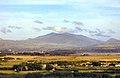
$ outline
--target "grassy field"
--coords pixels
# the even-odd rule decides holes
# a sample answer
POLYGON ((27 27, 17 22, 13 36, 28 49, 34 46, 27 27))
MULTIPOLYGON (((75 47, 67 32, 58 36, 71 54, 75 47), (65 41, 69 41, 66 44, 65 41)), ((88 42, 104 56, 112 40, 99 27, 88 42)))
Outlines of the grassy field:
POLYGON ((27 56, 21 55, 6 55, 8 56, 4 56, 0 58, 6 57, 17 58, 21 58, 21 60, 10 60, 6 62, 2 62, 2 64, 0 66, 11 66, 15 64, 19 64, 23 62, 27 62, 29 60, 35 60, 47 62, 54 61, 79 61, 83 60, 92 61, 120 61, 120 55, 96 55, 82 56, 73 55, 69 56, 29 56, 25 55, 27 56))
POLYGON ((46 73, 50 71, 45 70, 33 71, 21 71, 18 73, 11 70, 0 70, 0 74, 9 74, 7 75, 12 74, 25 74, 38 72, 42 73, 46 73))
MULTIPOLYGON (((23 55, 6 55, 8 56, 4 56, 0 57, 1 58, 7 57, 16 58, 21 58, 18 60, 14 60, 16 59, 6 61, 5 63, 4 61, 2 62, 1 60, 0 64, 0 68, 5 68, 5 67, 9 68, 13 66, 14 65, 29 61, 30 60, 35 60, 44 62, 59 61, 83 61, 81 60, 85 61, 83 60, 92 61, 120 61, 120 55, 95 55, 83 56, 77 55, 63 56, 31 56, 25 55, 27 56, 23 55)), ((17 74, 17 73, 11 70, 0 70, 0 74, 1 73, 16 74, 17 74)), ((19 72, 22 74, 26 74, 30 72, 39 72, 37 71, 23 71, 19 72)), ((44 70, 40 70, 42 71, 38 71, 41 72, 48 72, 44 70)), ((95 70, 88 70, 89 72, 93 71, 97 71, 95 70)), ((82 70, 86 72, 88 71, 84 70, 82 70)), ((97 70, 100 71, 102 70, 97 70)))
POLYGON ((13 60, 9 60, 5 62, 3 61, 4 62, 0 62, 1 66, 0 64, 0 68, 5 67, 12 67, 14 65, 19 64, 23 62, 27 62, 29 60, 35 60, 33 59, 39 57, 37 56, 23 56, 11 55, 6 55, 8 56, 4 56, 0 57, 0 58, 4 58, 9 57, 10 58, 14 58, 13 60), (15 58, 19 58, 21 59, 19 60, 15 60, 15 58))

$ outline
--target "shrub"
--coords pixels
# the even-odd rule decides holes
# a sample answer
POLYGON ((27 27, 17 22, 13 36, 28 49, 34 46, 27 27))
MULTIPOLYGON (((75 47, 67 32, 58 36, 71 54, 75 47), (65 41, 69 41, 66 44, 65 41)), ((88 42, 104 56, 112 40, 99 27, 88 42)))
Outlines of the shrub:
POLYGON ((46 70, 52 70, 54 68, 51 64, 47 64, 46 66, 46 70))

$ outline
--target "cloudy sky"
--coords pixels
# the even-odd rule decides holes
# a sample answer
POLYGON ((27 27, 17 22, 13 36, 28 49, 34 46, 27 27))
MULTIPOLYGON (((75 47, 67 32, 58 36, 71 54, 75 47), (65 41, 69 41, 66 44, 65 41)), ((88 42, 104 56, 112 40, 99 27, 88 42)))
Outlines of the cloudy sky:
POLYGON ((93 38, 101 40, 106 40, 110 38, 113 38, 120 39, 120 0, 0 0, 0 38, 5 39, 19 40, 24 39, 32 38, 50 33, 50 32, 63 33, 70 33, 74 34, 83 35, 93 38))

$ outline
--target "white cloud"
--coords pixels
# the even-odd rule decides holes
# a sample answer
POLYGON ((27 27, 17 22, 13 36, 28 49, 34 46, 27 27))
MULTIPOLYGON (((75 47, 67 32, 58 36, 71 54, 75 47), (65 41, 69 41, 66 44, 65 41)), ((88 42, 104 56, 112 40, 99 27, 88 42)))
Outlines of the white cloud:
POLYGON ((44 27, 43 30, 49 30, 61 33, 69 33, 73 31, 73 30, 66 27, 56 26, 52 26, 54 27, 44 27))

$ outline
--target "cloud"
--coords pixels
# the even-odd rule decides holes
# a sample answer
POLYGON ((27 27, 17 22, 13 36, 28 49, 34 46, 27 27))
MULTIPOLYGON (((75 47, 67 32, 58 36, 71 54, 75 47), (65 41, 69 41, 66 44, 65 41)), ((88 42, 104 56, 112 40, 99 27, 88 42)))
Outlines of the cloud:
POLYGON ((75 28, 76 32, 82 32, 84 30, 82 28, 78 27, 75 28))
POLYGON ((38 20, 35 20, 34 22, 39 24, 43 24, 43 22, 38 20))
POLYGON ((86 29, 79 27, 75 27, 75 32, 78 32, 76 33, 81 32, 85 32, 90 34, 94 34, 99 32, 96 30, 95 31, 93 30, 86 29))
POLYGON ((95 31, 90 31, 89 29, 89 33, 93 35, 91 36, 95 36, 104 37, 112 37, 110 35, 106 35, 106 32, 97 28, 96 29, 95 31))
POLYGON ((93 30, 86 29, 79 27, 74 28, 77 30, 75 31, 82 32, 86 32, 91 34, 96 33, 98 33, 96 29, 95 31, 93 30))
POLYGON ((46 30, 53 30, 55 28, 53 27, 44 27, 41 29, 46 30))
POLYGON ((106 32, 99 29, 97 27, 96 30, 98 33, 104 33, 106 32))
POLYGON ((38 32, 42 30, 39 28, 33 28, 33 30, 38 31, 38 32))
POLYGON ((112 37, 109 35, 105 35, 101 33, 98 33, 91 36, 96 36, 107 37, 112 37))
POLYGON ((89 33, 97 33, 97 31, 88 30, 89 33))
POLYGON ((82 22, 78 21, 73 21, 72 23, 78 26, 83 26, 84 24, 82 22))
POLYGON ((96 30, 83 29, 83 31, 87 32, 88 33, 92 36, 103 37, 112 37, 110 35, 106 35, 108 34, 104 31, 97 28, 96 29, 96 30))
POLYGON ((69 23, 69 21, 65 19, 65 20, 62 21, 65 23, 69 23))
POLYGON ((83 31, 88 32, 88 29, 83 29, 83 31))
POLYGON ((90 34, 92 36, 96 36, 107 37, 111 37, 108 35, 104 35, 107 34, 106 32, 97 28, 96 29, 96 30, 85 29, 80 27, 76 27, 74 31, 74 32, 78 33, 83 32, 90 34))
POLYGON ((16 26, 8 26, 8 28, 15 29, 22 29, 22 27, 16 26))
POLYGON ((61 33, 68 33, 74 31, 71 29, 65 27, 55 26, 53 27, 47 27, 42 29, 45 30, 50 30, 61 33))
POLYGON ((82 22, 78 21, 70 21, 65 19, 65 20, 62 21, 65 23, 71 23, 78 26, 83 26, 84 24, 82 22))
POLYGON ((109 29, 108 32, 110 34, 115 34, 117 32, 115 32, 111 29, 109 29))
POLYGON ((5 34, 13 32, 9 29, 5 28, 1 28, 0 32, 4 33, 5 34))

